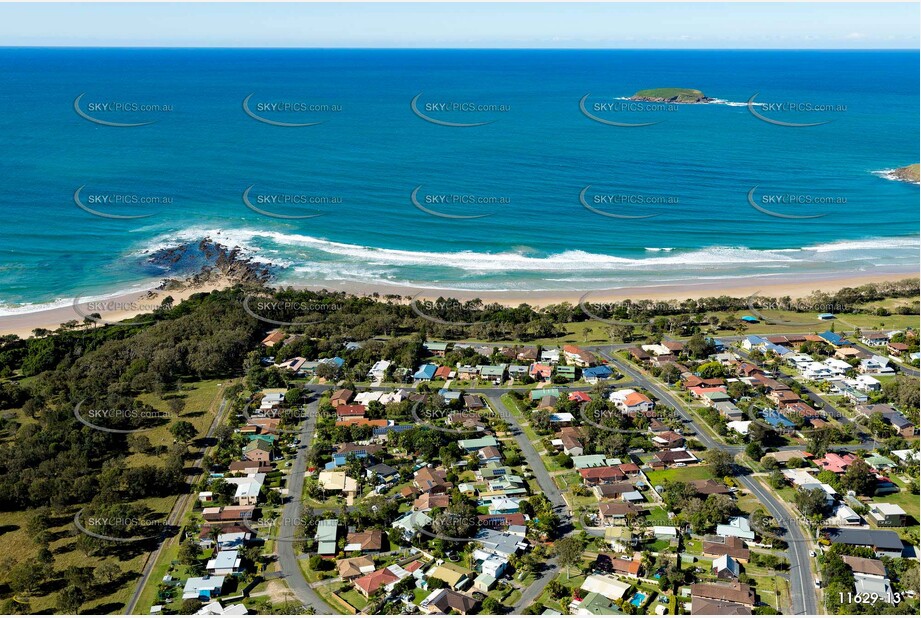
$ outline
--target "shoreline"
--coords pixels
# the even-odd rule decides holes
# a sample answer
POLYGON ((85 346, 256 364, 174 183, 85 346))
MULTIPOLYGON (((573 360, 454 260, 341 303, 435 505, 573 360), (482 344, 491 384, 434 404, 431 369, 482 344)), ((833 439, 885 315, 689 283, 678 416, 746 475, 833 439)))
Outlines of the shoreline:
POLYGON ((440 296, 465 301, 474 299, 514 306, 525 303, 538 308, 565 302, 575 305, 584 297, 589 302, 638 300, 679 301, 716 296, 748 297, 754 294, 777 298, 788 296, 794 299, 802 299, 817 291, 829 293, 848 287, 856 287, 867 284, 897 281, 919 277, 916 272, 906 272, 842 277, 838 275, 804 278, 793 281, 779 281, 775 278, 742 278, 724 282, 681 283, 591 290, 503 291, 454 290, 382 284, 365 284, 343 281, 330 281, 324 285, 291 285, 292 288, 316 291, 324 289, 342 291, 362 296, 395 294, 411 297, 418 295, 420 299, 434 299, 440 296))
POLYGON ((167 280, 145 289, 103 297, 76 304, 0 316, 0 336, 9 335, 16 335, 23 339, 31 337, 35 329, 55 330, 64 323, 73 320, 82 326, 85 319, 95 313, 100 315, 99 325, 104 325, 108 322, 117 322, 127 320, 142 314, 149 313, 158 307, 166 297, 171 297, 176 305, 196 293, 211 292, 231 287, 237 282, 229 278, 221 276, 212 278, 203 282, 190 279, 180 281, 167 280))
MULTIPOLYGON (((742 278, 723 282, 711 281, 692 283, 639 286, 609 289, 569 291, 495 291, 444 290, 400 285, 370 284, 342 281, 329 281, 323 284, 282 286, 273 281, 268 287, 291 287, 295 289, 340 291, 360 296, 391 295, 429 299, 450 297, 462 301, 478 298, 485 302, 514 306, 525 303, 537 308, 567 302, 575 306, 583 297, 590 302, 634 300, 677 301, 716 296, 746 297, 755 294, 768 297, 802 299, 816 291, 835 292, 846 287, 916 278, 917 272, 905 272, 843 277, 839 276, 801 278, 793 281, 782 281, 777 278, 742 278)), ((101 323, 122 321, 154 310, 169 295, 178 303, 197 293, 221 290, 239 283, 231 277, 211 277, 206 281, 188 280, 177 283, 173 290, 167 281, 147 289, 68 306, 0 316, 0 335, 16 335, 24 339, 30 337, 34 329, 54 330, 72 319, 82 326, 85 318, 95 312, 101 315, 101 323)))

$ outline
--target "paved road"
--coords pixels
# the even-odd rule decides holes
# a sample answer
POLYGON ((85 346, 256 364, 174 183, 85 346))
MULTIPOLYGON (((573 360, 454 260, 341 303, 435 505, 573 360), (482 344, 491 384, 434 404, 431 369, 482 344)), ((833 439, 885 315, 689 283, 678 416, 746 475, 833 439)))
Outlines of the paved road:
POLYGON ((520 599, 512 608, 514 614, 521 614, 522 610, 526 608, 537 600, 551 580, 555 578, 560 569, 560 566, 555 558, 550 558, 544 564, 544 568, 537 578, 528 588, 524 590, 520 599))
MULTIPOLYGON (((747 476, 739 476, 738 481, 752 492, 767 509, 777 522, 782 524, 785 530, 784 539, 788 543, 791 568, 789 576, 794 614, 817 614, 817 604, 809 555, 809 541, 784 504, 763 487, 757 480, 747 476)), ((660 387, 624 361, 608 354, 601 353, 622 372, 642 384, 659 399, 682 414, 685 406, 673 394, 660 387)), ((687 419, 696 432, 699 440, 708 448, 718 448, 732 452, 736 449, 717 443, 691 418, 687 419)))
MULTIPOLYGON (((556 512, 565 521, 569 520, 569 508, 563 497, 561 492, 549 474, 540 457, 538 452, 525 434, 518 420, 508 409, 500 399, 501 391, 488 396, 489 401, 500 416, 508 419, 509 424, 513 429, 513 434, 528 464, 544 494, 553 505, 556 512)), ((549 582, 556 577, 560 567, 555 558, 550 558, 544 564, 544 568, 533 583, 524 590, 520 599, 512 606, 513 613, 520 614, 524 608, 535 602, 549 582)))
MULTIPOLYGON (((171 536, 164 539, 149 555, 134 591, 126 607, 125 614, 133 614, 140 597, 150 578, 152 572, 163 550, 173 542, 175 537, 171 536)), ((192 494, 184 494, 177 499, 167 518, 167 527, 170 529, 181 524, 182 519, 192 498, 192 494)), ((228 401, 223 396, 217 412, 206 435, 206 439, 212 438, 216 429, 222 421, 228 401)), ((200 468, 207 446, 201 452, 198 458, 193 464, 193 468, 200 468)), ((189 486, 194 486, 200 474, 188 475, 186 481, 189 486)))
POLYGON ((567 516, 560 511, 568 511, 568 506, 563 497, 561 492, 546 469, 537 451, 524 432, 518 420, 507 408, 498 396, 493 395, 487 397, 494 408, 503 419, 507 419, 509 424, 513 429, 513 434, 528 464, 544 494, 554 506, 556 511, 562 515, 567 516))
POLYGON ((294 546, 298 527, 303 508, 302 491, 306 467, 306 452, 315 432, 318 404, 316 399, 308 404, 308 417, 304 424, 298 437, 301 443, 288 478, 288 500, 283 509, 278 535, 279 539, 288 539, 277 541, 276 550, 282 577, 296 597, 303 605, 313 608, 317 614, 331 614, 335 613, 308 584, 298 564, 298 556, 294 546))

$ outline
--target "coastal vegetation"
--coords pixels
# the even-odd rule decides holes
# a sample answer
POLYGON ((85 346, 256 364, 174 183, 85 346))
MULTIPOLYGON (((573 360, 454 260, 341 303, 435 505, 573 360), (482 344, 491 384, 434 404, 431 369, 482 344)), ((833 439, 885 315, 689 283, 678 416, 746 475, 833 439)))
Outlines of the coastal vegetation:
POLYGON ((895 169, 892 173, 894 177, 900 180, 917 183, 921 180, 921 171, 919 171, 919 164, 913 164, 895 169))
POLYGON ((705 103, 713 100, 699 90, 688 88, 656 88, 637 91, 631 98, 632 100, 652 102, 687 103, 705 103))

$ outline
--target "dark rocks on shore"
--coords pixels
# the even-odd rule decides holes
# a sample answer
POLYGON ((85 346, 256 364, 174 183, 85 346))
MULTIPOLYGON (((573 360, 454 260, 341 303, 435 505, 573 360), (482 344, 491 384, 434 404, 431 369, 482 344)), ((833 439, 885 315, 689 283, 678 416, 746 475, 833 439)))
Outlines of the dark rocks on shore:
POLYGON ((262 285, 273 279, 272 264, 259 262, 245 256, 239 247, 230 248, 209 238, 205 238, 197 243, 183 243, 173 247, 159 249, 151 253, 147 260, 148 264, 162 270, 183 275, 165 279, 159 289, 172 290, 199 287, 220 279, 226 279, 233 283, 254 284, 262 285))

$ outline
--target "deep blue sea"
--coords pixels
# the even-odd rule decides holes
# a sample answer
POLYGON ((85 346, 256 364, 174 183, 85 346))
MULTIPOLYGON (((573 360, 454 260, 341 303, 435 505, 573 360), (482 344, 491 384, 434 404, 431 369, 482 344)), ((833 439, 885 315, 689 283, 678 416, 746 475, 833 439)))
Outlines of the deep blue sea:
POLYGON ((887 179, 883 171, 919 161, 919 61, 917 52, 276 50, 0 49, 0 205, 0 306, 5 312, 130 289, 177 273, 148 261, 152 251, 208 237, 275 265, 280 282, 317 284, 337 281, 470 290, 581 290, 763 276, 823 276, 918 271, 919 186, 887 179), (667 107, 623 101, 641 88, 694 87, 718 102, 667 107), (757 94, 753 109, 774 123, 757 118, 746 103, 757 94))

